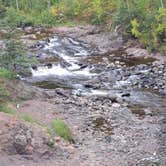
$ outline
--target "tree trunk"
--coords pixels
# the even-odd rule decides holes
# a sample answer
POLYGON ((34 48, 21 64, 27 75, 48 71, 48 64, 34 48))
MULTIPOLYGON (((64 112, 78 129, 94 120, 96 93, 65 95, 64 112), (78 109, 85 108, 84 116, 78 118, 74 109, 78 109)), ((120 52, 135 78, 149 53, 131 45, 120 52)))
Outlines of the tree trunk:
POLYGON ((160 0, 161 6, 163 9, 164 7, 163 0, 160 0))
POLYGON ((18 0, 16 0, 16 6, 17 12, 19 9, 19 7, 18 0))
POLYGON ((47 5, 48 11, 50 11, 51 3, 50 5, 50 0, 48 0, 47 5))

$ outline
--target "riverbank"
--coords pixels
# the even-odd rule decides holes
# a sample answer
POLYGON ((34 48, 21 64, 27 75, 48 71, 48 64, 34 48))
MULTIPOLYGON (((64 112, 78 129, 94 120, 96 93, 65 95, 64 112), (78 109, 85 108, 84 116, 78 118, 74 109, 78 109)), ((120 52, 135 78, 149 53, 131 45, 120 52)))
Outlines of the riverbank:
POLYGON ((1 163, 5 166, 21 165, 28 166, 76 165, 85 166, 111 165, 118 166, 148 165, 152 164, 160 165, 165 164, 165 129, 166 91, 166 66, 165 57, 161 55, 161 59, 157 60, 158 56, 149 53, 144 49, 131 46, 126 44, 120 36, 115 33, 105 32, 101 29, 93 26, 86 27, 58 28, 46 29, 29 27, 23 30, 24 34, 21 38, 29 50, 40 62, 40 64, 31 68, 32 74, 27 77, 21 76, 22 81, 11 82, 8 89, 13 93, 13 97, 17 94, 16 100, 22 92, 24 97, 16 102, 17 116, 12 116, 1 114, 1 122, 3 126, 0 137, 1 142, 1 163), (56 145, 52 147, 48 146, 50 139, 45 131, 45 126, 49 127, 53 120, 58 118, 63 120, 69 127, 76 143, 71 144, 56 135, 53 139, 56 145), (31 116, 37 123, 23 122, 17 117, 21 114, 31 116), (31 143, 29 147, 29 138, 31 143))

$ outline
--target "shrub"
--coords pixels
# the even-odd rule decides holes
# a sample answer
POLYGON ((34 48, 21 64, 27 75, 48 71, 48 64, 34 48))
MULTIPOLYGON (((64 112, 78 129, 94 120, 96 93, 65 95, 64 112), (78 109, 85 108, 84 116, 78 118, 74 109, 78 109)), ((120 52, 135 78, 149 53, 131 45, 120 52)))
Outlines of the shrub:
POLYGON ((0 5, 0 17, 1 19, 5 17, 6 9, 1 3, 0 5))
POLYGON ((6 84, 2 82, 4 81, 1 81, 0 84, 0 112, 2 112, 10 114, 15 114, 15 110, 13 106, 10 102, 11 101, 10 94, 6 88, 4 84, 6 84))
POLYGON ((9 114, 15 114, 15 112, 8 104, 4 103, 2 103, 4 104, 0 103, 0 112, 3 112, 9 114))
POLYGON ((166 15, 166 9, 164 8, 160 8, 160 4, 159 1, 152 0, 142 1, 144 0, 139 0, 135 1, 127 0, 127 3, 120 0, 118 1, 122 3, 117 3, 116 5, 117 11, 115 16, 113 20, 113 25, 114 29, 117 25, 119 27, 119 31, 123 34, 126 35, 131 35, 139 39, 143 46, 144 46, 150 50, 148 51, 153 51, 157 50, 161 51, 165 51, 166 39, 165 35, 166 33, 166 24, 165 26, 166 19, 165 21, 166 15))
POLYGON ((74 141, 71 134, 70 129, 68 127, 62 120, 58 119, 56 121, 55 119, 52 123, 52 131, 56 133, 63 138, 68 141, 74 143, 74 141))
POLYGON ((27 53, 24 46, 23 45, 19 40, 11 38, 13 37, 12 35, 13 31, 10 35, 10 31, 7 38, 7 39, 5 43, 5 49, 2 50, 0 54, 0 66, 2 70, 3 68, 3 74, 8 73, 6 72, 10 73, 7 70, 11 71, 16 71, 17 67, 19 67, 28 68, 29 66, 37 63, 37 60, 34 58, 28 58, 27 53), (6 70, 4 69, 8 69, 6 70))
POLYGON ((4 68, 0 68, 0 78, 5 78, 12 79, 16 78, 16 74, 15 73, 8 70, 4 68))
POLYGON ((0 82, 0 102, 4 102, 6 99, 7 97, 8 99, 9 94, 5 87, 3 82, 0 82))
POLYGON ((33 124, 35 123, 39 123, 34 119, 33 118, 33 117, 27 114, 23 114, 23 116, 22 114, 20 118, 25 121, 33 124))
POLYGON ((165 28, 166 8, 165 10, 166 3, 162 0, 123 0, 75 0, 49 0, 45 1, 37 0, 30 1, 24 0, 19 0, 19 11, 14 8, 16 6, 14 0, 6 1, 2 1, 2 7, 0 7, 0 13, 2 10, 2 18, 0 22, 1 23, 12 26, 42 25, 47 26, 52 26, 66 23, 70 22, 74 23, 75 21, 104 25, 104 26, 109 24, 112 28, 117 29, 124 35, 132 37, 138 38, 144 47, 147 47, 150 51, 157 50, 165 52, 166 48, 165 36, 166 32, 165 28))
POLYGON ((0 112, 2 112, 10 114, 14 114, 15 112, 11 107, 7 101, 9 100, 8 97, 9 99, 9 94, 4 85, 2 84, 4 83, 0 83, 0 112))
POLYGON ((25 21, 26 20, 24 16, 24 15, 21 14, 21 12, 19 12, 15 9, 13 7, 9 7, 11 8, 8 8, 6 14, 5 12, 5 16, 3 20, 1 20, 1 24, 5 24, 10 26, 14 26, 14 27, 22 25, 25 21))
POLYGON ((154 31, 154 41, 156 41, 156 46, 159 47, 160 50, 164 52, 166 52, 166 8, 159 8, 158 13, 156 15, 157 24, 154 25, 156 25, 154 31))

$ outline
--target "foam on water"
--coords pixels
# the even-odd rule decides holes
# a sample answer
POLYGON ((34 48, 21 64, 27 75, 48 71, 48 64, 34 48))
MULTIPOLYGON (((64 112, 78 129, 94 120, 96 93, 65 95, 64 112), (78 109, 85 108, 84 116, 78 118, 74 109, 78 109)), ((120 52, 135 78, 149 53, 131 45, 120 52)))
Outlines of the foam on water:
POLYGON ((75 90, 74 89, 73 94, 83 96, 99 96, 104 97, 109 96, 109 91, 103 90, 95 90, 91 89, 89 90, 81 88, 75 90))
POLYGON ((90 72, 89 68, 86 68, 82 70, 78 70, 74 71, 69 70, 66 68, 62 68, 62 66, 58 64, 59 65, 54 65, 50 68, 49 68, 46 66, 40 66, 36 69, 38 70, 31 69, 31 70, 33 77, 44 76, 54 75, 55 76, 80 76, 78 75, 87 76, 91 76, 95 75, 94 73, 90 73, 90 72))
POLYGON ((109 92, 104 90, 91 90, 91 94, 93 95, 106 96, 110 93, 109 92))
MULTIPOLYGON (((44 41, 44 47, 42 47, 41 51, 42 51, 49 56, 58 57, 59 61, 60 62, 53 63, 50 65, 40 65, 35 68, 31 68, 32 77, 28 79, 30 80, 28 81, 35 82, 41 82, 45 81, 47 82, 51 81, 56 84, 57 81, 62 81, 62 84, 64 84, 62 80, 68 80, 64 82, 66 86, 67 85, 71 87, 76 90, 80 89, 84 89, 84 87, 82 83, 83 80, 91 79, 92 77, 96 75, 97 74, 90 71, 92 71, 92 67, 87 67, 86 64, 82 64, 84 58, 88 58, 86 57, 91 54, 90 50, 86 45, 79 42, 69 37, 57 37, 55 36, 44 41)), ((82 95, 91 95, 89 94, 96 95, 107 95, 103 92, 99 92, 95 91, 90 92, 84 91, 82 95)))
POLYGON ((56 36, 47 40, 43 50, 44 51, 48 52, 46 53, 51 53, 54 55, 52 56, 57 56, 65 62, 70 65, 64 66, 59 64, 61 63, 55 65, 55 64, 48 68, 47 66, 38 66, 36 70, 32 69, 31 69, 33 78, 34 77, 41 76, 49 76, 51 75, 60 77, 67 76, 92 76, 96 74, 90 72, 90 68, 89 67, 82 69, 80 64, 79 66, 80 59, 85 58, 89 53, 88 49, 86 48, 77 41, 74 40, 74 39, 67 37, 61 38, 63 37, 56 37, 56 36))
POLYGON ((50 38, 48 42, 45 45, 43 49, 61 56, 65 55, 64 54, 69 56, 84 56, 89 54, 85 47, 81 45, 80 44, 79 42, 74 40, 75 39, 69 38, 64 38, 56 37, 52 37, 54 38, 50 38), (70 51, 72 51, 72 55, 71 55, 70 51))

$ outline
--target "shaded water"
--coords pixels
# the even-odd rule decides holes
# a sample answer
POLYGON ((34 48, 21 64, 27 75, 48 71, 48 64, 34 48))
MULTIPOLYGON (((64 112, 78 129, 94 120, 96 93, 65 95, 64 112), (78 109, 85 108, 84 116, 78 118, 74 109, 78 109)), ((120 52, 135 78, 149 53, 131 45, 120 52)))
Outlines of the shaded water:
POLYGON ((138 104, 132 104, 134 105, 130 105, 129 107, 132 113, 138 115, 140 117, 144 117, 145 115, 145 111, 143 106, 138 104))
POLYGON ((112 55, 108 55, 104 56, 99 55, 92 57, 94 56, 91 56, 87 58, 86 57, 86 62, 92 64, 99 64, 110 63, 114 63, 124 65, 127 67, 136 66, 136 65, 145 64, 151 63, 155 61, 155 58, 148 57, 144 58, 146 57, 132 57, 128 56, 116 55, 110 54, 112 55))
POLYGON ((108 134, 109 134, 109 135, 113 133, 113 129, 112 129, 110 124, 105 118, 101 117, 98 117, 92 121, 92 123, 94 126, 93 125, 94 129, 94 130, 104 132, 102 133, 108 134))

